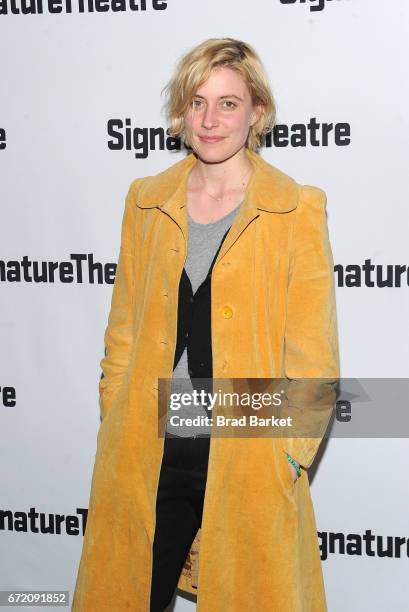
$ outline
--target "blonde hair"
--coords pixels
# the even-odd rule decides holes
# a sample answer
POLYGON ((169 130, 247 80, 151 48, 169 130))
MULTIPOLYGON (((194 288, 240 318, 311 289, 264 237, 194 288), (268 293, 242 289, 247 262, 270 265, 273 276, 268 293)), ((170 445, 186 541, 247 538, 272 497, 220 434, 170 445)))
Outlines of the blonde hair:
POLYGON ((214 68, 227 67, 234 70, 240 74, 246 83, 250 93, 253 106, 260 104, 263 110, 259 119, 250 127, 246 145, 249 149, 256 151, 261 145, 264 134, 270 132, 274 126, 276 118, 276 107, 265 70, 260 59, 254 49, 247 43, 231 38, 212 38, 204 41, 192 49, 179 60, 174 75, 162 90, 166 96, 165 108, 167 121, 169 125, 167 133, 174 137, 179 137, 186 143, 184 115, 191 104, 197 90, 207 79, 214 68))

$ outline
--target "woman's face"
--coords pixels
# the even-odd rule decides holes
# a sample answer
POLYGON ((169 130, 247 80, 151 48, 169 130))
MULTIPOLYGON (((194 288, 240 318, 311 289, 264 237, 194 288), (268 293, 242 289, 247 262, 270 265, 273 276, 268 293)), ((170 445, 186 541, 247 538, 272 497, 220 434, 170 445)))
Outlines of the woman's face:
POLYGON ((221 162, 231 157, 244 147, 247 138, 250 126, 256 122, 260 115, 262 107, 253 107, 251 97, 247 85, 241 75, 229 68, 222 67, 212 70, 207 81, 197 89, 192 105, 185 114, 185 127, 187 142, 202 160, 209 163, 221 162))

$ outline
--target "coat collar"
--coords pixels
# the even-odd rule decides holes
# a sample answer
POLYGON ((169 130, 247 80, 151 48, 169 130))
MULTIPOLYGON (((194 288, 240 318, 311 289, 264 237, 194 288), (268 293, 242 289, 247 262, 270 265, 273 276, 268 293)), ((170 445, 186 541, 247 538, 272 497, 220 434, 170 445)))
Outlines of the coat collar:
MULTIPOLYGON (((275 213, 285 213, 296 208, 298 203, 298 185, 293 179, 265 161, 255 152, 245 149, 254 170, 248 183, 244 199, 237 215, 226 237, 218 254, 214 267, 225 256, 241 234, 252 221, 260 215, 259 209, 275 213)), ((186 258, 187 248, 188 224, 186 203, 187 187, 187 178, 190 170, 198 161, 192 152, 184 159, 157 175, 144 179, 140 185, 136 205, 141 208, 158 208, 173 219, 180 228, 184 239, 184 254, 186 258)))
MULTIPOLYGON (((271 212, 282 213, 290 211, 297 207, 298 201, 298 188, 295 180, 267 162, 256 153, 246 148, 246 153, 254 169, 247 187, 245 199, 242 206, 248 208, 261 209, 271 212)), ((174 206, 181 208, 185 206, 186 200, 186 185, 188 175, 191 169, 197 162, 196 156, 191 152, 187 157, 154 176, 147 177, 141 184, 138 195, 137 206, 143 208, 157 207, 168 213, 174 206)))

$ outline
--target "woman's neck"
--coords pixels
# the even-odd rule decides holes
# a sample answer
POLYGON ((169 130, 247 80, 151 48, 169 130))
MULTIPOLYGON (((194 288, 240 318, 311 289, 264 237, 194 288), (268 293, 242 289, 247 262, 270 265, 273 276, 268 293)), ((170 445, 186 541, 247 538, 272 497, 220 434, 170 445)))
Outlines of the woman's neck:
POLYGON ((195 165, 190 174, 190 178, 195 184, 202 185, 212 193, 224 193, 231 189, 235 189, 240 188, 242 182, 249 177, 252 165, 247 156, 244 148, 237 153, 225 161, 214 163, 208 163, 198 157, 195 165))

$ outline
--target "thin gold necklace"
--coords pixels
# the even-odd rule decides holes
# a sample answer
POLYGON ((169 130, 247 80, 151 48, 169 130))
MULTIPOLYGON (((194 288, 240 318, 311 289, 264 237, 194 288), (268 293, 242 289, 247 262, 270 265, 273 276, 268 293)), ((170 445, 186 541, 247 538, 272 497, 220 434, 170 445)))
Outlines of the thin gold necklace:
MULTIPOLYGON (((225 194, 224 194, 220 197, 213 196, 213 195, 208 192, 205 188, 203 179, 201 178, 199 179, 201 180, 203 187, 203 189, 207 195, 216 201, 221 202, 223 199, 225 194)), ((251 170, 252 168, 250 167, 249 169, 242 178, 240 182, 240 186, 243 187, 244 185, 244 180, 247 176, 251 170)))

